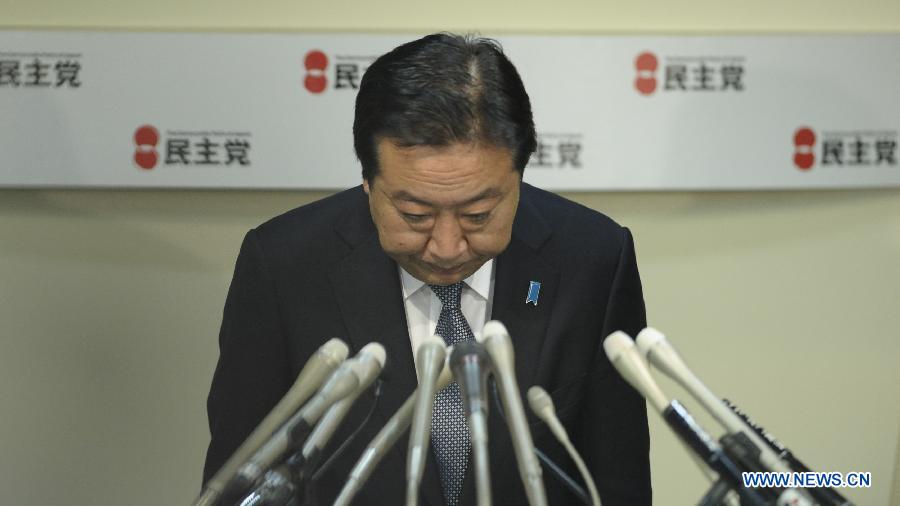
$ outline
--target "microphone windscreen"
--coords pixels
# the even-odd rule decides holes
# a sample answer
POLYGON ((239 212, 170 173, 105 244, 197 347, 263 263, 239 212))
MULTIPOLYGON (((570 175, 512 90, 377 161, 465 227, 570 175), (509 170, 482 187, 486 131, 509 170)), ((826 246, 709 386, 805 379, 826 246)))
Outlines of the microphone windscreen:
POLYGON ((333 337, 320 347, 319 351, 328 356, 335 358, 338 363, 345 360, 349 353, 349 349, 345 342, 339 338, 333 337))
POLYGON ((386 361, 386 352, 383 346, 379 343, 375 342, 371 342, 366 345, 361 349, 360 354, 367 354, 373 357, 379 364, 383 368, 386 361))
POLYGON ((496 320, 491 320, 485 324, 480 334, 475 336, 478 342, 483 343, 490 337, 498 335, 508 335, 508 331, 502 323, 496 320))
POLYGON ((610 361, 613 362, 623 353, 629 348, 634 346, 632 339, 625 333, 621 331, 616 331, 608 336, 603 343, 603 347, 606 354, 610 361))
POLYGON ((446 341, 445 343, 444 339, 437 335, 427 336, 420 344, 420 347, 428 345, 433 346, 438 346, 445 349, 447 348, 446 341))
POLYGON ((664 334, 652 327, 646 327, 645 329, 641 330, 636 339, 637 347, 643 357, 648 357, 650 350, 658 343, 666 341, 666 338, 664 334))
POLYGON ((527 393, 528 402, 530 407, 535 414, 542 418, 542 414, 549 409, 550 413, 554 411, 554 405, 550 396, 541 386, 532 386, 527 393))
POLYGON ((489 356, 484 346, 477 342, 472 340, 466 340, 455 344, 450 357, 450 365, 453 370, 462 363, 466 358, 466 357, 474 355, 477 359, 483 363, 490 360, 489 356))

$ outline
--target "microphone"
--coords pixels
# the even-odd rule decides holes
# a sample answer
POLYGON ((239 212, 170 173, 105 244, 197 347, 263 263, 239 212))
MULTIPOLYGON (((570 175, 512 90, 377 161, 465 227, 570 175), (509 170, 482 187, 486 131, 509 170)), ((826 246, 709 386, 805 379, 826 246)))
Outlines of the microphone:
MULTIPOLYGON (((778 457, 766 443, 746 424, 721 401, 690 369, 667 339, 664 334, 653 328, 647 327, 638 334, 636 342, 640 353, 652 364, 683 387, 723 426, 730 435, 743 434, 759 452, 759 462, 768 470, 779 472, 791 472, 790 467, 778 457)), ((794 489, 793 495, 800 492, 794 489)))
POLYGON ((676 400, 669 401, 653 379, 648 369, 630 337, 622 331, 616 331, 605 339, 603 344, 604 350, 610 361, 624 379, 648 399, 679 438, 709 466, 717 472, 720 478, 725 480, 741 495, 741 504, 766 505, 766 500, 755 490, 743 487, 740 470, 709 435, 691 416, 681 403, 676 400))
POLYGON ((311 429, 331 405, 354 391, 361 381, 356 372, 353 358, 343 362, 328 378, 315 395, 276 432, 268 440, 240 469, 223 494, 232 497, 238 496, 248 489, 269 469, 292 451, 296 451, 303 442, 311 429))
POLYGON ((321 419, 307 439, 299 455, 292 457, 290 462, 293 469, 300 468, 296 474, 300 475, 294 479, 302 484, 306 481, 307 475, 312 473, 320 461, 322 452, 358 397, 368 388, 377 377, 384 366, 386 359, 386 353, 384 347, 375 341, 364 346, 356 356, 348 362, 354 373, 360 380, 355 390, 332 405, 321 419))
MULTIPOLYGON (((534 452, 541 464, 547 468, 552 476, 557 479, 584 504, 591 506, 591 499, 588 493, 554 462, 548 457, 535 445, 534 452)), ((493 394, 494 404, 501 418, 505 421, 505 417, 502 404, 500 400, 500 395, 496 380, 492 378, 490 383, 493 394)))
POLYGON ((591 502, 594 506, 601 506, 599 495, 594 482, 582 458, 572 444, 564 427, 556 416, 553 401, 549 394, 539 386, 532 386, 527 393, 528 401, 531 409, 550 429, 559 442, 563 445, 578 468, 589 490, 591 502))
MULTIPOLYGON (((349 506, 355 496, 363 486, 379 463, 410 425, 418 392, 418 388, 407 399, 370 442, 351 471, 345 484, 335 502, 333 506, 349 506)), ((435 392, 448 386, 452 380, 452 375, 448 365, 449 352, 435 385, 435 392)), ((447 350, 452 351, 452 346, 447 350)))
MULTIPOLYGON (((661 413, 668 407, 668 400, 656 384, 642 360, 634 349, 634 345, 631 339, 623 332, 619 332, 609 335, 604 342, 604 350, 612 363, 612 359, 606 347, 606 342, 614 335, 621 334, 628 342, 623 341, 616 349, 624 348, 632 350, 622 360, 627 360, 631 363, 639 363, 641 367, 628 367, 621 369, 613 363, 621 376, 638 391, 661 413), (635 386, 637 384, 644 385, 644 390, 635 386)), ((718 477, 715 472, 708 467, 705 462, 700 461, 697 455, 693 452, 688 452, 692 459, 696 462, 707 479, 714 482, 718 477)))
POLYGON ((790 468, 764 443, 762 439, 747 426, 730 410, 723 403, 688 367, 662 332, 648 326, 638 334, 636 341, 639 351, 651 364, 681 385, 686 390, 731 434, 744 433, 761 452, 760 459, 763 465, 770 470, 781 472, 789 472, 790 468))
POLYGON ((514 350, 507 328, 498 321, 490 321, 485 324, 481 336, 476 336, 477 341, 484 346, 491 358, 494 376, 500 387, 500 395, 518 464, 520 474, 530 506, 547 506, 547 500, 540 465, 535 455, 533 442, 522 402, 514 368, 514 350))
POLYGON ((327 376, 333 372, 348 356, 348 347, 341 339, 332 338, 320 347, 307 361, 294 383, 285 395, 226 462, 207 483, 199 496, 193 501, 193 506, 209 506, 217 503, 227 485, 235 476, 240 468, 265 442, 321 385, 327 376))
POLYGON ((419 385, 415 392, 415 401, 408 447, 406 472, 407 476, 406 503, 410 506, 416 506, 418 502, 418 493, 419 487, 425 467, 430 438, 436 382, 445 362, 446 354, 446 345, 443 339, 438 336, 431 336, 419 345, 416 364, 419 381, 419 385))
POLYGON ((491 500, 487 421, 488 411, 487 386, 487 377, 491 370, 491 362, 490 357, 484 346, 474 341, 462 341, 457 343, 450 357, 450 366, 454 377, 459 385, 460 394, 469 429, 476 482, 476 496, 478 506, 490 506, 491 500))

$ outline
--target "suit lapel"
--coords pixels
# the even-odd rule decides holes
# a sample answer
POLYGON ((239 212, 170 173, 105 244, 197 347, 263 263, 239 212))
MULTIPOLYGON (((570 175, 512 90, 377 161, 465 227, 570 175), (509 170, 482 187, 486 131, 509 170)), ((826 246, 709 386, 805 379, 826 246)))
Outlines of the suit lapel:
POLYGON ((537 368, 558 284, 558 272, 527 248, 519 247, 511 247, 498 259, 494 303, 491 318, 502 322, 508 329, 515 351, 516 377, 521 385, 531 385, 537 368), (531 282, 540 282, 540 287, 537 306, 526 301, 531 282))
POLYGON ((355 352, 370 342, 380 342, 387 352, 387 362, 383 373, 387 382, 380 406, 390 416, 416 387, 416 380, 397 267, 393 260, 383 253, 378 242, 377 234, 373 234, 370 239, 359 246, 331 272, 331 279, 352 348, 355 352))
POLYGON ((539 251, 551 235, 551 229, 531 202, 529 185, 524 185, 513 231, 513 237, 509 246, 497 259, 494 296, 491 318, 502 322, 509 331, 515 352, 516 376, 521 387, 532 385, 541 355, 541 351, 559 283, 559 273, 555 267, 546 261, 539 251), (541 283, 536 303, 527 302, 531 282, 541 283))
MULTIPOLYGON (((417 381, 397 265, 381 248, 376 231, 370 217, 367 204, 363 201, 363 205, 350 209, 346 218, 337 226, 337 231, 353 249, 330 273, 330 278, 348 334, 347 338, 352 350, 357 351, 369 342, 376 341, 385 347, 387 360, 383 376, 385 386, 376 414, 378 419, 371 421, 373 425, 382 426, 397 410, 417 386, 417 381)), ((423 479, 422 488, 425 500, 436 506, 444 503, 435 465, 428 465, 423 479)), ((393 460, 395 465, 404 466, 399 470, 404 477, 407 447, 406 439, 402 437, 380 465, 386 465, 386 460, 393 460)), ((398 491, 398 497, 404 497, 404 491, 398 491)))

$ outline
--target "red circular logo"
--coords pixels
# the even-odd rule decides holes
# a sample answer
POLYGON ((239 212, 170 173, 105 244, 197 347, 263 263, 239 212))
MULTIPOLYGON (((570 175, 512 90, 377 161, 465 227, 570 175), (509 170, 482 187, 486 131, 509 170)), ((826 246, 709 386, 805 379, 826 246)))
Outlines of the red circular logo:
POLYGON ((135 164, 142 169, 149 170, 154 168, 158 161, 158 155, 156 148, 159 141, 159 133, 157 129, 150 125, 144 125, 137 128, 134 134, 134 142, 136 146, 134 157, 135 164))
POLYGON ((794 163, 797 168, 803 170, 809 170, 813 165, 815 161, 815 156, 813 151, 816 140, 815 132, 810 127, 801 127, 796 130, 793 139, 795 147, 794 163))
POLYGON ((307 71, 304 80, 304 86, 309 92, 317 94, 323 92, 327 86, 327 79, 325 74, 328 64, 328 58, 326 54, 319 50, 311 50, 306 54, 304 66, 307 71))
POLYGON ((652 52, 644 52, 639 54, 635 61, 635 68, 637 72, 637 77, 635 81, 635 87, 642 95, 650 95, 655 91, 657 83, 655 73, 658 67, 658 59, 652 52))

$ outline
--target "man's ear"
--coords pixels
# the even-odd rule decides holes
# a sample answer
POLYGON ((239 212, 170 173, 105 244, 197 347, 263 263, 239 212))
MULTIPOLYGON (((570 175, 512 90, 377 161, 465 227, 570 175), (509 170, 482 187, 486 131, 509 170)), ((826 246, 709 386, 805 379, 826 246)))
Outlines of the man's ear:
POLYGON ((370 187, 368 179, 364 179, 363 182, 363 188, 365 193, 368 194, 369 194, 370 190, 370 187))

